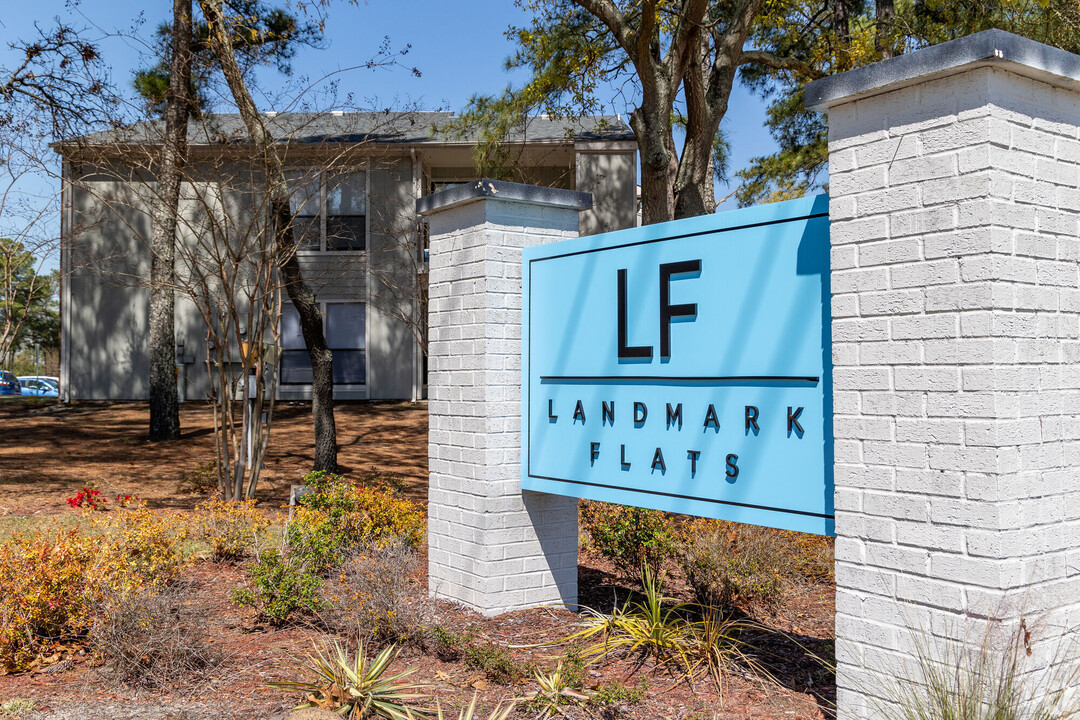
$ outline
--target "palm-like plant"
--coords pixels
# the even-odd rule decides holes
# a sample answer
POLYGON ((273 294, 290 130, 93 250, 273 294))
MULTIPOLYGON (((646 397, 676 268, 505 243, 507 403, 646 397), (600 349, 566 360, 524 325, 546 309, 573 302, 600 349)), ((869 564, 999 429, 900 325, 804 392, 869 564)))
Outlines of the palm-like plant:
POLYGON ((296 708, 320 707, 334 711, 351 720, 374 717, 390 720, 414 720, 415 716, 429 714, 428 709, 409 707, 410 703, 426 696, 416 692, 423 686, 400 681, 414 670, 383 677, 397 653, 393 646, 385 648, 370 661, 366 659, 362 641, 359 645, 355 659, 350 659, 346 650, 336 640, 331 647, 314 645, 315 652, 293 669, 306 679, 295 681, 272 682, 267 685, 303 692, 307 701, 296 708))
POLYGON ((661 582, 653 577, 647 566, 642 567, 644 600, 633 602, 628 600, 609 615, 586 609, 587 618, 582 622, 582 629, 565 640, 599 640, 582 651, 584 657, 602 658, 622 649, 630 654, 640 653, 644 657, 651 657, 659 664, 673 664, 688 668, 691 664, 688 654, 691 637, 690 626, 684 617, 693 605, 686 603, 672 603, 672 599, 664 597, 661 592, 661 582))
POLYGON ((549 717, 558 711, 559 706, 567 702, 581 702, 590 700, 589 696, 573 689, 570 674, 566 670, 561 659, 554 669, 546 674, 536 670, 534 676, 539 688, 525 697, 530 703, 539 710, 539 717, 549 717))
MULTIPOLYGON (((493 710, 486 720, 507 720, 513 711, 516 703, 512 701, 507 705, 499 705, 493 710)), ((460 711, 457 720, 482 720, 476 713, 476 708, 477 698, 474 694, 468 707, 460 711)), ((440 706, 437 711, 437 716, 434 720, 445 720, 440 706)))

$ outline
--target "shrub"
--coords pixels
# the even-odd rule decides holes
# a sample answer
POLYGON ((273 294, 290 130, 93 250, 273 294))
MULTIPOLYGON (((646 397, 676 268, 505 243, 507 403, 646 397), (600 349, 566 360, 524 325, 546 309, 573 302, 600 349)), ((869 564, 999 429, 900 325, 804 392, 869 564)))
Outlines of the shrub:
POLYGON ((23 670, 48 643, 84 635, 90 624, 91 608, 107 593, 126 595, 148 588, 161 589, 175 578, 187 561, 178 543, 183 536, 182 521, 173 514, 154 514, 144 508, 136 511, 95 515, 88 530, 78 526, 54 534, 42 531, 24 536, 17 536, 0 546, 0 666, 9 670, 23 670))
POLYGON ((431 628, 432 638, 434 642, 434 652, 439 659, 449 662, 456 661, 463 657, 465 650, 472 641, 473 635, 471 629, 461 634, 439 624, 435 624, 431 628))
POLYGON ((313 572, 320 573, 341 564, 354 544, 347 529, 333 519, 332 515, 325 511, 301 506, 295 510, 292 518, 286 526, 286 542, 289 553, 302 560, 313 572))
POLYGON ((216 658, 212 645, 207 643, 193 610, 183 604, 185 589, 174 585, 159 593, 144 590, 127 594, 107 593, 105 598, 95 604, 89 636, 91 643, 101 660, 103 673, 117 682, 154 688, 168 688, 175 681, 189 676, 212 664, 216 658))
POLYGON ((321 579, 309 571, 304 563, 274 550, 268 550, 247 572, 249 588, 238 588, 233 591, 231 599, 234 604, 253 607, 261 620, 276 626, 284 625, 297 615, 308 615, 316 613, 325 607, 320 595, 321 579))
POLYGON ((426 646, 434 608, 419 580, 420 561, 415 549, 399 540, 356 553, 347 560, 338 576, 324 589, 324 600, 336 607, 326 618, 328 623, 338 631, 350 635, 356 635, 369 644, 410 643, 426 646))
POLYGON ((151 510, 145 507, 138 507, 133 510, 93 517, 92 524, 101 533, 103 550, 112 556, 112 563, 124 566, 118 572, 108 573, 114 590, 125 584, 130 588, 146 583, 160 587, 172 582, 189 563, 191 558, 184 550, 183 543, 189 535, 187 519, 182 514, 151 510))
POLYGON ((269 525, 269 520, 256 509, 253 501, 225 501, 218 498, 213 498, 197 505, 196 527, 199 539, 209 545, 213 559, 219 561, 233 561, 242 557, 247 550, 254 547, 259 534, 265 532, 269 525))
POLYGON ((642 580, 642 565, 646 566, 654 578, 662 574, 665 561, 671 556, 673 548, 673 527, 666 513, 658 511, 591 501, 582 501, 580 505, 581 524, 588 533, 595 549, 603 556, 613 562, 618 570, 628 576, 638 580, 642 580))
POLYGON ((17 720, 25 713, 31 712, 35 706, 35 702, 31 700, 26 700, 17 699, 0 702, 0 720, 17 720))
POLYGON ((304 559, 313 571, 318 572, 340 565, 354 548, 374 546, 386 542, 403 542, 414 547, 424 539, 424 516, 420 507, 380 485, 355 486, 339 476, 318 471, 304 477, 310 491, 299 498, 299 505, 287 530, 287 542, 293 552, 304 559))
POLYGON ((80 633, 86 627, 90 603, 98 590, 93 571, 98 555, 92 541, 75 527, 52 535, 42 532, 26 537, 20 536, 0 546, 0 667, 9 671, 25 670, 47 638, 62 638, 80 633))
POLYGON ((648 685, 646 678, 640 678, 637 687, 631 687, 612 681, 601 683, 592 694, 590 698, 590 703, 601 707, 624 704, 633 705, 642 701, 645 697, 648 685))
POLYGON ((789 573, 790 558, 786 544, 771 531, 765 528, 713 520, 700 519, 691 522, 681 531, 677 554, 680 565, 683 569, 699 603, 722 610, 730 607, 736 599, 773 605, 779 597, 784 576, 789 573))
POLYGON ((832 545, 828 539, 799 533, 715 520, 697 519, 685 525, 678 533, 676 556, 700 604, 723 610, 729 608, 736 600, 770 606, 779 600, 784 583, 800 577, 827 578, 832 572, 832 545))
POLYGON ((445 661, 455 661, 462 658, 467 666, 483 672, 488 679, 501 684, 509 684, 533 673, 536 669, 532 663, 517 663, 506 647, 486 642, 477 642, 474 632, 470 628, 461 634, 441 625, 432 625, 431 631, 436 656, 445 661))
POLYGON ((76 494, 75 496, 67 498, 66 502, 73 508, 84 508, 90 510, 103 510, 107 508, 108 500, 98 489, 84 485, 76 494))
POLYGON ((465 646, 463 657, 466 666, 484 673, 488 680, 501 684, 508 684, 520 680, 536 671, 536 667, 531 663, 517 663, 506 647, 489 642, 477 643, 471 643, 465 646))
POLYGON ((217 461, 213 460, 206 463, 197 465, 183 476, 178 484, 178 491, 205 495, 219 490, 217 466, 217 461))

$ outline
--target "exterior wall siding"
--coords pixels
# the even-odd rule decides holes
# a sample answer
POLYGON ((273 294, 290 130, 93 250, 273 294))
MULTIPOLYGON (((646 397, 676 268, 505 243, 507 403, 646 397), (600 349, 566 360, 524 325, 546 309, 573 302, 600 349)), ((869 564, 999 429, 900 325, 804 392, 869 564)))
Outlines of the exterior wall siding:
MULTIPOLYGON (((70 399, 138 400, 147 398, 148 359, 147 338, 149 255, 154 187, 151 178, 132 178, 127 170, 100 170, 71 161, 70 227, 66 227, 66 262, 70 265, 65 291, 63 343, 68 376, 64 385, 70 399)), ((368 383, 365 389, 342 389, 335 394, 342 399, 405 399, 413 397, 420 359, 414 334, 403 318, 415 316, 411 286, 423 264, 415 255, 416 230, 414 164, 424 160, 397 153, 361 159, 368 181, 367 252, 300 252, 301 269, 322 302, 365 302, 368 383)), ((211 206, 228 219, 227 226, 237 232, 257 232, 266 215, 265 198, 258 190, 266 185, 258 169, 245 162, 212 163, 195 160, 189 170, 196 185, 184 184, 181 203, 180 254, 193 252, 200 233, 209 233, 205 218, 211 206), (214 186, 229 189, 208 192, 214 186)), ((577 183, 585 183, 601 199, 598 220, 589 220, 590 231, 634 225, 636 217, 633 200, 636 172, 633 152, 608 159, 592 152, 580 154, 577 183)), ((206 366, 205 324, 192 300, 179 291, 176 297, 176 341, 183 344, 183 376, 188 400, 201 400, 211 391, 206 366)), ((309 399, 310 388, 281 386, 281 399, 309 399)))

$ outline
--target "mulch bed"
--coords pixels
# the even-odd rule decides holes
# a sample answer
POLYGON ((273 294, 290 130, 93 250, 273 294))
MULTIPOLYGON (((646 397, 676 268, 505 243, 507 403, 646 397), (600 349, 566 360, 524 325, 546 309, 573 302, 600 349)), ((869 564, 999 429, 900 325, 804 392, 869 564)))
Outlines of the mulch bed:
MULTIPOLYGON (((135 494, 155 508, 190 509, 205 496, 176 490, 185 476, 213 459, 212 415, 207 405, 188 403, 182 408, 183 439, 150 445, 145 439, 148 414, 145 403, 56 405, 52 403, 1 402, 0 407, 0 524, 27 516, 71 513, 65 501, 86 483, 98 486, 106 495, 135 494)), ((147 718, 154 720, 194 720, 230 718, 280 718, 299 698, 263 684, 293 677, 286 665, 292 657, 301 657, 327 635, 314 625, 275 629, 253 625, 250 611, 231 604, 228 594, 244 577, 241 567, 200 561, 186 573, 192 606, 221 661, 164 692, 118 686, 104 679, 88 655, 76 655, 66 672, 0 676, 0 702, 16 699, 34 700, 34 711, 20 716, 72 720, 147 718)), ((760 627, 747 636, 773 680, 738 672, 727 673, 722 697, 704 674, 691 685, 646 662, 642 667, 627 659, 589 668, 589 683, 595 686, 613 680, 634 687, 643 677, 648 689, 642 702, 604 707, 564 706, 563 717, 638 720, 657 718, 831 718, 835 694, 832 676, 817 657, 831 659, 834 609, 832 583, 810 581, 787 587, 776 608, 739 608, 760 627)), ((426 503, 427 414, 425 406, 394 403, 340 403, 336 412, 342 467, 353 477, 372 468, 404 477, 410 499, 426 503)), ((459 661, 445 662, 416 648, 403 648, 394 668, 416 667, 412 680, 427 684, 446 710, 455 712, 477 693, 486 709, 536 688, 528 677, 510 686, 498 685, 459 661)), ((545 607, 487 619, 453 604, 439 602, 436 621, 458 632, 471 628, 479 639, 507 646, 547 643, 573 633, 578 615, 545 607)), ((276 410, 272 441, 258 495, 263 507, 279 509, 311 462, 312 434, 308 406, 282 403, 276 410)), ((603 558, 582 551, 579 570, 582 603, 605 611, 631 587, 603 558)), ((515 661, 551 668, 565 646, 511 648, 515 661)), ((665 591, 689 599, 685 585, 674 575, 665 591)), ((515 717, 535 716, 520 706, 515 717)))

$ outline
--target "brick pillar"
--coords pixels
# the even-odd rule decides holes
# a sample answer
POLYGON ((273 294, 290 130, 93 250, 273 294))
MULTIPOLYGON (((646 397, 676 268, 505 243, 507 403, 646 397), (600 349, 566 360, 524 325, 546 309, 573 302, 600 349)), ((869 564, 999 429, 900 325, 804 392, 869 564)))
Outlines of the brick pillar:
POLYGON ((589 194, 483 179, 418 199, 417 211, 428 218, 430 231, 429 330, 429 588, 432 595, 457 601, 488 615, 546 604, 577 605, 577 500, 521 490, 520 435, 521 248, 578 236, 578 211, 592 207, 589 194))
POLYGON ((1080 57, 1003 32, 988 31, 820 81, 807 88, 807 106, 828 112, 833 312, 838 698, 841 720, 872 716, 886 677, 915 675, 911 628, 937 648, 986 616, 1001 618, 1003 633, 1017 629, 1021 615, 1033 624, 1035 645, 1024 669, 1048 679, 1053 658, 1073 647, 1061 641, 1062 630, 1080 620, 1080 287, 1077 213, 1080 209, 1080 85, 1080 57))

